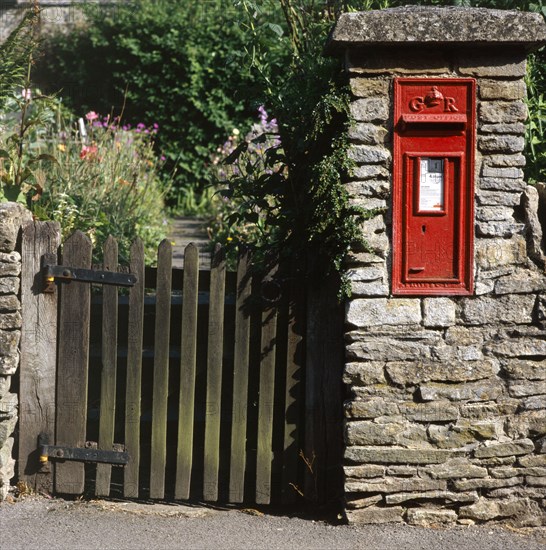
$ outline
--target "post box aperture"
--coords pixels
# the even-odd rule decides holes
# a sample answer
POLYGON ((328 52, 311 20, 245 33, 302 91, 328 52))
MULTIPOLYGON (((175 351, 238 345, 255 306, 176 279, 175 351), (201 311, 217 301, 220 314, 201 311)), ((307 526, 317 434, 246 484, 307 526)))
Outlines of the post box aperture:
POLYGON ((393 294, 438 295, 471 294, 473 289, 473 220, 475 124, 475 79, 430 79, 400 78, 395 80, 393 183, 393 294))

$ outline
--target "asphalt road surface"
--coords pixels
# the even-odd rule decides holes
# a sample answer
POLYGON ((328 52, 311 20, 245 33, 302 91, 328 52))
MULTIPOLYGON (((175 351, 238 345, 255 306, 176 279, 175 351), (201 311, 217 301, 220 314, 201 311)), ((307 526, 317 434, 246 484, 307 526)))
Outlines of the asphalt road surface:
POLYGON ((358 527, 343 525, 334 525, 302 518, 263 514, 253 510, 217 510, 205 507, 161 504, 117 503, 102 501, 67 501, 37 497, 29 497, 13 502, 0 503, 0 546, 1 550, 62 549, 78 550, 141 549, 322 549, 415 550, 546 550, 546 528, 514 530, 497 526, 464 526, 448 528, 422 528, 393 524, 358 527))

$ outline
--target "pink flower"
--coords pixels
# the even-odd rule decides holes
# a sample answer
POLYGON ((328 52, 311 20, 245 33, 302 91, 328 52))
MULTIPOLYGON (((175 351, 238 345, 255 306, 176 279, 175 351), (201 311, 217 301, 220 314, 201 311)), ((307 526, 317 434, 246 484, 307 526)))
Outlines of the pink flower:
POLYGON ((99 117, 99 116, 96 112, 92 111, 89 111, 85 116, 86 120, 90 122, 98 119, 99 117))
POLYGON ((95 145, 88 146, 84 145, 80 153, 80 159, 94 160, 97 156, 98 152, 98 147, 95 145))

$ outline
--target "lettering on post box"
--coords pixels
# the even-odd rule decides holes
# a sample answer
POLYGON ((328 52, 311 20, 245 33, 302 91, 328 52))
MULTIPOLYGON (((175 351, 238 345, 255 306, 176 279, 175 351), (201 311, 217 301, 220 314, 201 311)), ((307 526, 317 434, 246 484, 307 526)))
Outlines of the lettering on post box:
POLYGON ((444 79, 400 78, 395 80, 394 140, 393 157, 393 294, 428 295, 467 295, 473 292, 474 159, 476 118, 475 109, 475 79, 444 79))

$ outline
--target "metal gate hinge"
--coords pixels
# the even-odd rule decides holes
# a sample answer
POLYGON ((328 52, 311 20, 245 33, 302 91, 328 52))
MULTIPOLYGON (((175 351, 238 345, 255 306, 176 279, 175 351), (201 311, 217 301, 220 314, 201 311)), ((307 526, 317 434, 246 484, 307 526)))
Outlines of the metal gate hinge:
POLYGON ((69 283, 73 281, 78 282, 94 283, 119 286, 128 287, 134 286, 137 281, 136 275, 129 273, 122 273, 111 271, 103 271, 91 269, 75 268, 71 267, 47 264, 42 269, 44 284, 44 293, 53 293, 55 288, 54 282, 57 280, 69 283))
POLYGON ((128 453, 124 451, 122 445, 114 445, 114 450, 99 450, 96 442, 86 442, 85 448, 64 446, 58 445, 50 445, 47 434, 40 434, 38 442, 39 459, 42 464, 47 463, 50 458, 55 459, 99 463, 106 463, 116 465, 126 465, 129 461, 129 457, 128 453))

